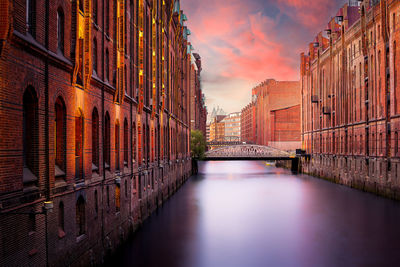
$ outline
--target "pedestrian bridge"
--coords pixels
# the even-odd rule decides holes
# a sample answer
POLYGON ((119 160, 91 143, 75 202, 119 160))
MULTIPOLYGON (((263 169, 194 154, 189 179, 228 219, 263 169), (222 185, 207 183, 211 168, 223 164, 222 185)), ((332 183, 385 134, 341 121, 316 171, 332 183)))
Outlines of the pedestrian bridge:
POLYGON ((246 145, 237 145, 225 147, 220 148, 209 151, 205 153, 205 160, 211 161, 238 160, 291 160, 297 157, 293 154, 270 147, 266 146, 244 144, 246 145))

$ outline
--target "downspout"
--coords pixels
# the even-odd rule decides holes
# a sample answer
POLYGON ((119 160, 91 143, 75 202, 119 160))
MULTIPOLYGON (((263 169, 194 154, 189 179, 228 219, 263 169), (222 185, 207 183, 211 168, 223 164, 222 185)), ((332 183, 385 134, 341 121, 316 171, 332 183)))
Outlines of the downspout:
MULTIPOLYGON (((50 166, 49 157, 49 141, 50 143, 49 136, 49 52, 48 54, 49 48, 49 0, 46 0, 45 5, 45 46, 46 50, 45 63, 45 116, 45 156, 46 168, 45 173, 46 199, 48 202, 50 199, 50 171, 49 164, 50 166)), ((46 231, 47 233, 47 228, 46 231)))

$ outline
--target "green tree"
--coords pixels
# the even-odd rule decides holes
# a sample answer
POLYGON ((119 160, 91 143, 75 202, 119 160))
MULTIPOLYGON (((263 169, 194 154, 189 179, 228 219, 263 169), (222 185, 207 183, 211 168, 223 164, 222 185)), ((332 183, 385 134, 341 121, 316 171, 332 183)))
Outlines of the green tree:
POLYGON ((196 160, 202 160, 204 157, 205 152, 206 148, 206 142, 202 132, 198 130, 192 130, 191 133, 191 154, 193 159, 196 160))

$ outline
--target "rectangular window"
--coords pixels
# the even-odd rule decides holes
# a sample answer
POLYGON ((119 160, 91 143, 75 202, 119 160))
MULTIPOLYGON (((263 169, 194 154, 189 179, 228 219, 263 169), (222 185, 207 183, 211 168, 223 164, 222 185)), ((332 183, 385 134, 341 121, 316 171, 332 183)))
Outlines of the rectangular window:
POLYGON ((27 30, 30 35, 31 33, 31 36, 36 37, 35 35, 36 33, 36 0, 27 0, 26 3, 26 20, 27 30))

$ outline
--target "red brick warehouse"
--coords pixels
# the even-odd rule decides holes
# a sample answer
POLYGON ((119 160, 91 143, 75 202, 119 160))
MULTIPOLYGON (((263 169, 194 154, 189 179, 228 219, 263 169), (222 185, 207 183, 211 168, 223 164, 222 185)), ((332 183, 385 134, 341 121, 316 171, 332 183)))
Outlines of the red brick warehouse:
POLYGON ((282 150, 293 151, 301 147, 301 121, 300 110, 301 94, 299 81, 277 81, 273 79, 268 79, 252 89, 252 102, 242 110, 241 123, 241 129, 242 141, 261 145, 270 146, 282 150))
POLYGON ((308 54, 301 54, 302 120, 302 137, 303 147, 310 157, 302 163, 305 172, 327 178, 337 182, 387 196, 399 198, 399 172, 400 166, 399 139, 400 123, 399 119, 400 109, 400 90, 398 82, 399 50, 400 37, 399 22, 400 2, 391 0, 371 1, 363 1, 356 4, 346 4, 337 12, 335 17, 329 21, 327 29, 319 33, 310 45, 308 54))
MULTIPOLYGON (((48 257, 49 265, 78 265, 99 264, 159 205, 164 201, 191 175, 190 151, 191 83, 193 73, 188 38, 189 32, 185 25, 186 17, 180 7, 179 1, 121 0, 112 1, 100 0, 0 0, 0 234, 0 266, 27 265, 44 266, 48 257), (45 201, 53 202, 54 208, 48 215, 40 214, 45 201), (47 216, 48 222, 47 229, 44 220, 47 216)), ((204 114, 203 106, 197 105, 197 114, 204 114)))

